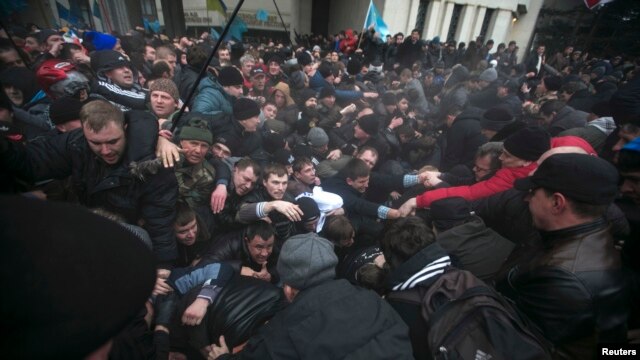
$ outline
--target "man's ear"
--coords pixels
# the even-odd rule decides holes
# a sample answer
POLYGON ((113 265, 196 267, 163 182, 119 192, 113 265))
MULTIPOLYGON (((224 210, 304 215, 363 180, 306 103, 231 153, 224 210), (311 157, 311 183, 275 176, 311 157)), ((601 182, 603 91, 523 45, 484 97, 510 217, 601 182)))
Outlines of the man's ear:
POLYGON ((354 181, 351 179, 347 177, 346 180, 346 181, 349 186, 353 186, 354 181))
POLYGON ((555 192, 552 196, 552 212, 555 214, 559 214, 562 212, 567 210, 568 203, 566 198, 563 194, 555 192))

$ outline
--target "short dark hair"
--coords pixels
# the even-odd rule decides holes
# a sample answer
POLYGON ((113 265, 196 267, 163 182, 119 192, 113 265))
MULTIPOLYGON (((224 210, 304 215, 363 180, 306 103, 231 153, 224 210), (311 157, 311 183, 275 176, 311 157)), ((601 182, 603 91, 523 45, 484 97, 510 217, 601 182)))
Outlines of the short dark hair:
POLYGON ((152 66, 151 69, 151 74, 149 78, 152 80, 158 79, 163 77, 164 73, 169 74, 171 73, 171 68, 169 64, 168 64, 166 60, 156 60, 152 66))
MULTIPOLYGON (((595 218, 603 216, 610 204, 600 205, 590 204, 572 199, 571 197, 565 196, 569 201, 570 206, 575 215, 581 218, 595 218)), ((550 190, 551 189, 542 188, 548 198, 553 195, 554 191, 550 190)))
POLYGON ((275 235, 275 232, 272 225, 262 220, 258 220, 248 225, 246 232, 246 241, 249 242, 257 236, 258 236, 264 240, 268 239, 275 235))
POLYGON ((241 171, 243 171, 249 167, 253 168, 253 171, 255 175, 259 178, 260 177, 261 169, 260 165, 252 159, 247 157, 244 157, 235 163, 234 168, 236 168, 241 171))
POLYGON ((387 262, 392 270, 396 268, 421 250, 435 242, 435 235, 422 219, 414 216, 403 218, 393 221, 385 230, 381 242, 381 248, 387 262))
POLYGON ((187 53, 187 63, 195 68, 202 68, 202 67, 208 58, 208 52, 206 48, 202 45, 196 45, 190 49, 187 53))
POLYGON ((72 60, 73 55, 71 51, 74 50, 78 51, 82 51, 82 47, 80 45, 73 43, 64 43, 61 49, 59 58, 63 60, 72 60))
POLYGON ((400 36, 404 37, 404 34, 401 32, 399 32, 394 35, 394 39, 396 39, 400 36))
POLYGON ((275 163, 271 163, 264 168, 263 175, 263 180, 267 182, 269 178, 272 174, 276 176, 276 177, 280 177, 284 176, 288 174, 288 172, 285 166, 281 164, 275 163))
POLYGON ((540 113, 546 116, 550 116, 553 112, 557 113, 567 105, 562 101, 560 100, 550 100, 543 103, 540 108, 540 113))
POLYGON ((99 132, 111 122, 113 122, 120 127, 124 128, 125 121, 123 112, 116 106, 105 100, 98 99, 87 103, 83 105, 80 111, 80 118, 83 128, 86 124, 93 132, 99 132))
POLYGON ((385 281, 387 276, 387 272, 383 269, 379 268, 376 264, 372 263, 368 263, 363 265, 356 270, 355 276, 355 280, 363 287, 374 291, 380 295, 383 295, 385 292, 385 281))
POLYGON ((367 177, 370 175, 370 170, 366 163, 362 160, 358 158, 353 158, 346 164, 345 168, 345 179, 357 180, 358 178, 367 177))
POLYGON ((328 216, 323 227, 322 236, 333 243, 334 245, 339 247, 342 240, 349 239, 353 236, 354 229, 350 221, 346 216, 340 215, 328 216))
POLYGON ((421 31, 417 28, 414 28, 411 32, 411 33, 416 32, 421 35, 421 31))
POLYGON ((186 203, 182 202, 176 202, 176 216, 175 225, 181 227, 186 225, 196 219, 196 214, 194 210, 186 203))
POLYGON ((294 160, 294 161, 292 165, 292 169, 294 173, 296 172, 300 172, 304 166, 308 165, 309 164, 314 165, 310 158, 306 157, 299 157, 294 160))

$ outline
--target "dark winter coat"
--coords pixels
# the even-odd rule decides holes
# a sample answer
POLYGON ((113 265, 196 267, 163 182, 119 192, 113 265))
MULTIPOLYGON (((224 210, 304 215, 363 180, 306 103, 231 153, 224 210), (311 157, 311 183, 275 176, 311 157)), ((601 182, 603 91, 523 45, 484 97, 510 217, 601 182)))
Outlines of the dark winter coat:
POLYGON ((446 147, 443 153, 443 157, 441 165, 441 170, 446 171, 455 165, 462 164, 472 167, 477 149, 488 140, 480 133, 481 128, 480 123, 482 112, 474 109, 469 109, 459 114, 453 122, 446 135, 446 147))

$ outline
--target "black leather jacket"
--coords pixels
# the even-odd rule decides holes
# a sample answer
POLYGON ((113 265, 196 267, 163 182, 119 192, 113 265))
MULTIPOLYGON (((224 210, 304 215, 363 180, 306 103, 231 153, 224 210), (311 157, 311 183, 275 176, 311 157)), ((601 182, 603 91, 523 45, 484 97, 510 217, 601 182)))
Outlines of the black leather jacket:
POLYGON ((517 306, 539 326, 547 338, 555 344, 560 358, 566 357, 580 359, 595 357, 596 344, 606 342, 625 342, 628 311, 627 295, 625 290, 626 280, 621 267, 620 254, 613 246, 613 240, 605 219, 599 219, 588 223, 552 232, 542 233, 545 247, 527 264, 511 269, 506 282, 501 283, 498 289, 516 302, 517 306))

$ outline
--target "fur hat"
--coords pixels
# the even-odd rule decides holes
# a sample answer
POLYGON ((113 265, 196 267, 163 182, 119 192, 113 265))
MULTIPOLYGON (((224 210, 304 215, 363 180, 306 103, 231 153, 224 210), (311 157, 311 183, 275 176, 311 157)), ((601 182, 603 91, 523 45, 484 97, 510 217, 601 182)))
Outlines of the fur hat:
POLYGON ((179 102, 180 98, 179 92, 177 87, 173 80, 164 78, 159 78, 152 81, 149 87, 149 95, 154 91, 160 91, 164 92, 168 94, 177 102, 179 102))
POLYGON ((227 66, 222 68, 218 74, 218 82, 223 86, 232 86, 243 85, 244 79, 240 71, 236 68, 231 66, 227 66))
POLYGON ((335 254, 332 243, 328 240, 314 233, 294 235, 285 241, 281 251, 277 266, 277 270, 283 283, 301 291, 314 286, 335 279, 335 268, 338 263, 337 257, 335 254))
POLYGON ((254 100, 247 98, 240 98, 234 103, 233 108, 233 115, 236 120, 241 121, 249 119, 256 116, 260 116, 260 108, 258 104, 254 100))

